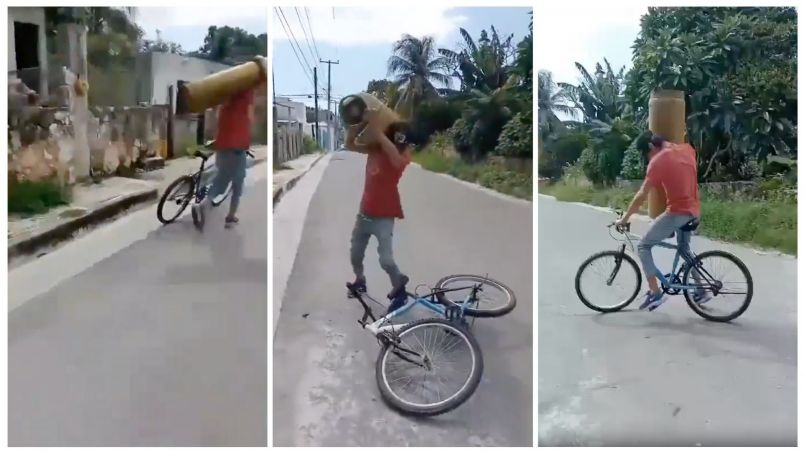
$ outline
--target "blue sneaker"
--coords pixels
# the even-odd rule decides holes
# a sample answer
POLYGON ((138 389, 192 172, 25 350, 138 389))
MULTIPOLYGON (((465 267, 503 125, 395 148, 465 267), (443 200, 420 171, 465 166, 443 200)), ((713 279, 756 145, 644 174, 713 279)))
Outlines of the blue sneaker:
POLYGON ((641 310, 645 310, 652 311, 659 307, 665 300, 663 291, 657 294, 652 294, 649 290, 645 296, 645 300, 639 308, 641 310))
POLYGON ((392 312, 400 308, 405 305, 408 299, 408 295, 406 289, 406 285, 409 281, 409 279, 406 275, 402 275, 401 279, 388 295, 388 297, 391 301, 388 311, 388 313, 392 312))

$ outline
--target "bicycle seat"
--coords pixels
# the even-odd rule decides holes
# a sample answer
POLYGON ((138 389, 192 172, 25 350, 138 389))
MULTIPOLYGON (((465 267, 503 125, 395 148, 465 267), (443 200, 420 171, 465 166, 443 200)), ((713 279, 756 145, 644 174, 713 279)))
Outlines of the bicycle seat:
POLYGON ((195 157, 199 157, 203 160, 205 161, 209 159, 214 153, 215 152, 209 151, 198 150, 194 153, 195 157))

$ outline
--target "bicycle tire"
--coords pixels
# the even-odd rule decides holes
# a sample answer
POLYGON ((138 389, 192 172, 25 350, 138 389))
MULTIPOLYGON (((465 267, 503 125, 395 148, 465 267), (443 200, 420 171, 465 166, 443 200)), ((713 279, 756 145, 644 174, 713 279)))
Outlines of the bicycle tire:
POLYGON ((220 206, 230 195, 232 191, 232 186, 230 182, 227 186, 227 187, 222 196, 219 196, 220 200, 216 202, 214 196, 211 200, 212 205, 216 207, 220 206))
POLYGON ((604 251, 594 254, 588 258, 580 265, 575 278, 575 287, 576 293, 584 305, 593 310, 604 313, 620 311, 632 303, 638 295, 642 284, 642 275, 638 265, 630 255, 617 251, 608 250, 610 251, 604 251), (636 287, 630 297, 620 304, 613 307, 602 307, 594 304, 585 297, 581 289, 581 277, 584 271, 590 264, 596 260, 606 256, 623 257, 623 262, 627 262, 635 272, 637 281, 636 287))
POLYGON ((387 356, 392 351, 393 345, 386 343, 381 349, 375 364, 375 376, 381 396, 388 406, 400 413, 419 416, 436 416, 452 411, 464 403, 476 390, 480 382, 484 368, 482 354, 480 347, 473 335, 465 328, 443 319, 433 318, 416 320, 404 326, 396 334, 401 337, 407 332, 416 328, 420 328, 424 325, 439 325, 453 330, 456 334, 460 334, 467 342, 475 357, 471 374, 464 385, 454 394, 445 401, 427 406, 413 404, 399 398, 388 385, 383 365, 387 356))
MULTIPOLYGON (((472 280, 483 283, 483 285, 495 286, 508 295, 508 299, 505 305, 494 309, 479 309, 467 307, 464 312, 465 316, 484 318, 489 318, 502 316, 510 312, 515 308, 517 301, 515 294, 509 287, 502 283, 493 279, 482 276, 470 274, 459 274, 457 275, 452 275, 441 278, 436 284, 436 290, 445 289, 445 285, 451 280, 464 279, 472 280)), ((443 305, 448 306, 453 304, 447 297, 445 293, 436 293, 436 299, 443 305)))
POLYGON ((685 286, 691 277, 692 279, 691 271, 705 258, 711 256, 719 256, 731 261, 736 264, 746 277, 747 289, 747 296, 740 308, 733 313, 726 316, 714 316, 701 309, 699 305, 693 300, 691 291, 687 290, 683 291, 687 303, 691 309, 704 319, 716 322, 728 322, 742 315, 747 309, 753 297, 753 279, 746 265, 737 257, 727 252, 718 250, 713 250, 704 252, 696 256, 695 265, 688 265, 684 273, 683 279, 685 286))
POLYGON ((159 201, 157 209, 157 217, 160 222, 164 224, 169 224, 173 222, 181 215, 195 195, 195 182, 194 178, 188 175, 180 177, 173 182, 167 187, 159 201), (189 183, 189 190, 188 195, 176 214, 172 218, 168 219, 163 215, 163 208, 168 198, 169 194, 183 183, 189 183))

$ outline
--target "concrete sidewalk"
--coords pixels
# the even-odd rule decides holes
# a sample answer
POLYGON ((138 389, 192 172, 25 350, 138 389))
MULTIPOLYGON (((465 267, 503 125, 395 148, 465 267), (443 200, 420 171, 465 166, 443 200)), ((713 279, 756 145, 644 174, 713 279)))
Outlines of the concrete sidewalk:
MULTIPOLYGON (((71 204, 49 210, 46 214, 31 216, 9 215, 8 230, 8 257, 13 258, 33 253, 42 248, 70 238, 83 229, 91 227, 118 215, 129 209, 153 203, 175 179, 185 174, 190 174, 200 169, 200 159, 185 157, 167 161, 164 168, 139 174, 137 178, 110 177, 98 183, 79 184, 73 187, 71 204)), ((267 145, 260 145, 250 148, 255 158, 248 158, 249 167, 264 162, 267 158, 267 145)), ((214 168, 214 158, 208 161, 207 168, 214 168)))
POLYGON ((280 165, 281 169, 274 169, 273 178, 273 204, 275 205, 287 191, 293 188, 296 182, 310 170, 327 153, 317 152, 315 153, 303 155, 293 160, 284 163, 280 165))

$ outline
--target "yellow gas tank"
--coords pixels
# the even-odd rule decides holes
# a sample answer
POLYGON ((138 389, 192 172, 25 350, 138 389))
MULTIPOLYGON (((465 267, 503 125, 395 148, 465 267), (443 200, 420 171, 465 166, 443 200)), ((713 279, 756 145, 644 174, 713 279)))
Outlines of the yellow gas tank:
MULTIPOLYGON (((649 128, 651 132, 662 136, 673 143, 684 143, 686 136, 686 116, 684 92, 676 90, 656 90, 652 93, 649 103, 649 128)), ((656 218, 666 210, 666 195, 663 188, 659 187, 650 191, 648 195, 648 208, 650 218, 656 218)))
POLYGON ((198 113, 222 103, 229 97, 242 91, 256 86, 267 79, 267 61, 264 57, 258 56, 254 60, 210 75, 202 79, 181 85, 178 89, 176 110, 176 114, 198 113))
MULTIPOLYGON (((377 112, 376 120, 384 131, 391 123, 400 121, 399 115, 374 96, 367 93, 357 93, 343 98, 339 104, 339 114, 343 122, 347 126, 352 126, 358 124, 363 121, 363 117, 366 110, 373 110, 377 112)), ((364 137, 360 137, 358 141, 362 141, 364 137)))

